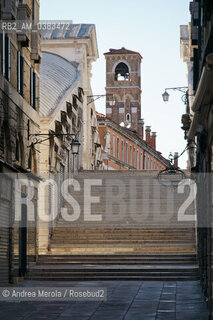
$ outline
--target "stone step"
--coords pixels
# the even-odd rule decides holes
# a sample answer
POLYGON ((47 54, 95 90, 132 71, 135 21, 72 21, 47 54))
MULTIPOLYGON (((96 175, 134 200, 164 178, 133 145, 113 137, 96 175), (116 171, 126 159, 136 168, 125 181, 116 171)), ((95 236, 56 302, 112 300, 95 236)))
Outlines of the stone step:
POLYGON ((51 263, 59 263, 63 264, 64 262, 69 264, 73 262, 80 261, 81 263, 85 263, 89 262, 94 263, 99 263, 103 261, 106 263, 115 263, 117 262, 125 264, 125 261, 127 264, 132 263, 159 263, 164 263, 168 260, 168 264, 173 263, 189 263, 196 262, 196 255, 179 254, 173 255, 172 254, 168 255, 158 255, 160 254, 152 255, 148 254, 144 255, 139 254, 137 255, 132 254, 126 255, 121 254, 117 255, 92 255, 88 255, 39 255, 38 262, 42 264, 51 263))
POLYGON ((55 235, 52 239, 53 242, 62 241, 72 242, 73 241, 91 241, 96 242, 96 240, 99 241, 129 241, 154 241, 152 242, 160 241, 158 242, 164 241, 168 242, 172 241, 183 242, 193 242, 194 244, 195 238, 196 237, 181 237, 169 236, 165 237, 161 236, 152 236, 154 237, 148 236, 142 236, 144 235, 138 236, 131 236, 127 235, 119 236, 113 235, 115 236, 92 235, 93 236, 88 235, 82 236, 67 235, 63 236, 55 235))
MULTIPOLYGON (((172 245, 169 243, 168 242, 164 244, 149 242, 148 242, 144 244, 136 244, 136 245, 126 242, 128 243, 117 243, 118 248, 151 248, 160 249, 165 247, 166 248, 174 248, 178 251, 175 252, 181 252, 181 248, 182 249, 187 247, 194 248, 194 242, 192 243, 182 243, 181 245, 178 243, 173 243, 172 245)), ((63 248, 74 248, 76 247, 81 248, 85 248, 85 244, 89 248, 95 248, 93 247, 101 248, 105 247, 106 248, 112 248, 114 244, 114 243, 105 244, 93 243, 87 244, 88 243, 80 244, 64 243, 66 244, 54 244, 54 246, 58 245, 59 247, 63 248)))
POLYGON ((157 230, 153 230, 153 232, 150 230, 142 230, 144 229, 134 231, 134 230, 125 229, 123 230, 107 230, 105 229, 101 230, 101 228, 98 230, 94 230, 87 228, 88 229, 81 228, 72 230, 71 228, 64 228, 61 230, 62 228, 57 228, 57 231, 55 228, 54 233, 54 235, 63 236, 64 234, 69 235, 78 236, 78 235, 82 236, 86 235, 93 236, 97 235, 108 236, 122 236, 126 235, 133 236, 163 236, 161 237, 170 236, 176 236, 181 237, 179 236, 190 237, 195 236, 195 232, 193 231, 190 232, 186 231, 179 230, 175 231, 165 230, 161 232, 157 230))
POLYGON ((38 276, 28 276, 27 275, 26 280, 37 281, 59 281, 63 282, 70 281, 167 281, 192 281, 199 280, 199 277, 196 275, 192 276, 186 275, 179 275, 181 276, 173 275, 158 275, 152 276, 154 275, 144 276, 145 275, 139 276, 123 276, 125 275, 120 276, 116 275, 104 276, 95 276, 97 275, 91 276, 93 275, 87 276, 68 276, 70 277, 61 276, 57 277, 53 275, 53 276, 46 277, 38 276))
POLYGON ((84 229, 86 233, 88 229, 89 230, 101 230, 106 231, 115 230, 121 230, 122 232, 121 227, 124 231, 128 230, 137 232, 145 231, 150 232, 160 231, 158 232, 165 232, 169 231, 174 232, 195 232, 195 227, 191 224, 186 225, 184 226, 180 223, 170 224, 172 223, 163 223, 162 220, 159 224, 156 220, 156 222, 138 222, 137 224, 129 222, 130 221, 124 220, 126 221, 120 221, 118 225, 113 227, 113 221, 109 222, 102 221, 94 223, 95 222, 78 222, 78 221, 70 223, 66 221, 60 222, 55 226, 55 230, 68 229, 73 230, 77 232, 79 228, 80 229, 84 229))
POLYGON ((148 253, 157 254, 161 253, 164 254, 170 253, 172 254, 181 253, 196 254, 196 247, 187 245, 179 245, 181 244, 171 246, 167 245, 156 246, 150 245, 129 245, 131 246, 123 245, 114 245, 114 244, 110 246, 97 244, 91 245, 92 244, 84 245, 72 245, 55 245, 51 246, 50 251, 53 254, 68 254, 66 255, 73 254, 83 255, 86 254, 116 254, 120 253, 125 254, 129 254, 133 253, 144 254, 148 253))
POLYGON ((100 230, 93 230, 80 228, 79 230, 77 229, 74 230, 66 228, 63 228, 63 230, 56 230, 54 231, 54 235, 56 235, 63 236, 64 234, 77 236, 78 235, 82 236, 85 235, 93 236, 99 234, 97 235, 108 236, 122 236, 126 235, 133 236, 159 236, 163 237, 168 236, 179 236, 190 237, 195 236, 195 232, 191 231, 192 232, 185 231, 183 234, 182 230, 175 231, 165 230, 161 232, 157 230, 153 230, 153 232, 145 230, 141 230, 137 231, 127 229, 125 230, 108 230, 110 231, 98 229, 100 230))
POLYGON ((35 271, 35 272, 43 270, 49 272, 61 270, 65 272, 69 271, 74 272, 81 270, 79 271, 89 271, 87 270, 94 271, 98 271, 102 272, 104 270, 108 270, 113 271, 111 270, 121 271, 125 270, 132 271, 141 271, 145 270, 158 271, 164 270, 175 271, 184 271, 197 270, 198 268, 198 264, 196 263, 191 264, 187 266, 183 265, 185 266, 179 265, 176 269, 176 266, 164 265, 162 266, 160 262, 157 266, 153 266, 151 263, 147 266, 131 266, 131 267, 127 264, 126 264, 122 266, 104 266, 106 265, 98 266, 86 266, 76 265, 72 267, 61 264, 56 267, 53 267, 49 268, 49 267, 44 265, 40 265, 34 266, 30 268, 30 271, 35 271))
POLYGON ((183 235, 182 237, 179 235, 174 235, 176 234, 171 235, 153 234, 153 236, 150 234, 132 235, 127 233, 125 234, 117 234, 119 235, 113 234, 108 234, 110 235, 104 234, 88 234, 90 233, 82 234, 75 234, 65 233, 64 231, 64 237, 63 234, 55 234, 51 237, 51 241, 56 239, 61 240, 67 240, 69 241, 76 240, 74 241, 83 240, 96 242, 96 240, 101 241, 109 240, 111 241, 115 240, 116 241, 148 241, 152 241, 155 243, 158 241, 167 241, 168 243, 171 241, 178 241, 176 242, 182 241, 195 243, 195 239, 196 239, 195 235, 183 235))
POLYGON ((195 235, 195 231, 190 229, 184 229, 184 230, 180 228, 176 230, 166 228, 162 230, 158 230, 157 228, 153 228, 148 229, 148 228, 134 230, 134 229, 125 228, 125 226, 122 230, 114 229, 110 230, 110 229, 101 228, 91 229, 91 227, 86 229, 82 227, 76 228, 65 227, 61 228, 57 227, 57 229, 54 229, 54 234, 61 234, 63 235, 64 233, 71 234, 99 234, 97 233, 104 235, 117 234, 122 235, 126 234, 133 235, 142 235, 140 234, 149 235, 155 235, 155 234, 164 236, 165 235, 177 235, 188 236, 195 235))
POLYGON ((128 263, 129 266, 134 265, 149 265, 150 263, 153 265, 157 265, 160 263, 163 265, 168 265, 168 264, 172 266, 175 265, 175 266, 184 265, 188 265, 194 262, 195 261, 172 261, 168 260, 162 261, 139 261, 135 260, 125 261, 121 260, 120 262, 119 260, 113 261, 101 260, 96 261, 92 260, 82 260, 78 259, 80 260, 74 260, 71 262, 61 260, 57 261, 53 261, 39 262, 38 260, 38 265, 44 264, 42 265, 45 265, 56 266, 61 264, 70 265, 70 266, 75 265, 123 265, 128 263))
POLYGON ((66 265, 61 265, 50 267, 48 265, 36 266, 29 269, 27 278, 30 279, 40 278, 41 279, 57 279, 62 278, 67 279, 89 278, 94 277, 100 279, 100 278, 117 277, 119 278, 124 277, 148 277, 152 276, 156 278, 157 277, 175 277, 179 279, 181 277, 190 277, 198 278, 198 265, 196 264, 186 266, 184 265, 175 266, 167 265, 161 265, 159 264, 155 266, 151 265, 143 266, 144 265, 135 266, 131 266, 127 265, 119 266, 110 265, 108 266, 104 265, 98 266, 88 266, 76 265, 71 267, 66 265))
POLYGON ((68 246, 71 244, 86 244, 84 245, 93 244, 102 244, 106 245, 111 244, 119 244, 126 245, 124 244, 132 245, 136 244, 140 245, 144 244, 145 245, 150 245, 148 244, 155 245, 165 244, 174 245, 180 244, 183 245, 194 245, 194 242, 182 240, 172 239, 171 238, 169 242, 168 239, 162 240, 163 239, 149 240, 136 240, 128 238, 129 239, 94 239, 96 240, 90 239, 73 239, 69 241, 69 239, 57 239, 59 238, 51 240, 51 244, 52 246, 59 245, 64 245, 68 246))
POLYGON ((151 276, 155 277, 156 276, 160 277, 161 276, 174 276, 177 278, 182 276, 186 276, 190 277, 192 276, 196 277, 198 276, 197 272, 170 272, 172 271, 164 272, 158 272, 160 271, 154 272, 149 272, 151 271, 145 272, 129 272, 131 271, 123 272, 118 272, 114 271, 110 272, 93 272, 95 271, 88 272, 90 271, 84 272, 63 272, 65 271, 59 272, 55 272, 49 273, 41 271, 43 272, 41 273, 33 273, 35 272, 30 273, 29 278, 27 279, 38 276, 44 279, 50 277, 54 277, 59 278, 63 277, 69 279, 71 278, 86 277, 94 276, 98 278, 103 277, 115 276, 119 277, 123 276, 128 277, 128 276, 132 277, 133 276, 138 277, 142 276, 146 277, 151 276))

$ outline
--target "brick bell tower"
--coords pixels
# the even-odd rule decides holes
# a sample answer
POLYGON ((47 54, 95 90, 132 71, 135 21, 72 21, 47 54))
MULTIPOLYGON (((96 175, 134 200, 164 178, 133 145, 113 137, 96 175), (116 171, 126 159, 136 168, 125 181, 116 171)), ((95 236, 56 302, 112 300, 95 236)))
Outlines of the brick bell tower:
POLYGON ((141 117, 141 66, 142 56, 137 52, 132 51, 125 48, 119 49, 111 49, 106 53, 104 54, 106 61, 106 94, 113 94, 115 101, 115 106, 110 106, 108 99, 106 99, 106 116, 114 121, 120 125, 138 131, 138 122, 141 117))

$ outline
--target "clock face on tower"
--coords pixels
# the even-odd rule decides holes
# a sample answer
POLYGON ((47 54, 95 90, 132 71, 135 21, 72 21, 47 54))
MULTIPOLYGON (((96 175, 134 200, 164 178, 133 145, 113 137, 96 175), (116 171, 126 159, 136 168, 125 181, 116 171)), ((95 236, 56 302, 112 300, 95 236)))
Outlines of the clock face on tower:
POLYGON ((115 105, 112 107, 110 106, 109 101, 106 101, 106 114, 108 118, 109 118, 118 124, 129 128, 137 131, 138 121, 141 117, 141 62, 142 58, 140 54, 136 52, 123 48, 119 49, 110 49, 110 51, 104 54, 106 61, 106 94, 112 94, 115 99, 115 105))

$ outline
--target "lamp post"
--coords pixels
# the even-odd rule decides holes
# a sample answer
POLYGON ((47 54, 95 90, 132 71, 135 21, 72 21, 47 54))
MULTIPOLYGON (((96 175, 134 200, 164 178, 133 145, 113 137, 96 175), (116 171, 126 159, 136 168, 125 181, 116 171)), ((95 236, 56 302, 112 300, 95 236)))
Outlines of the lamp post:
POLYGON ((72 140, 71 145, 71 150, 73 157, 73 168, 72 173, 73 171, 73 175, 74 177, 75 169, 75 156, 79 154, 79 149, 81 144, 80 143, 77 139, 76 137, 72 140))

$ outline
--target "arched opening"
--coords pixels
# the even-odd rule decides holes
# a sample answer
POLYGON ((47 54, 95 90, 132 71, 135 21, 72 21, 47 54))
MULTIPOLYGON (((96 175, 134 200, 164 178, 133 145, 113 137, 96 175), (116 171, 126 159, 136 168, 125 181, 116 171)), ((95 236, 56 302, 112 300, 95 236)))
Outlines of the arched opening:
POLYGON ((130 76, 129 73, 129 69, 127 65, 124 63, 122 62, 118 64, 115 70, 115 80, 118 81, 129 81, 130 76))
POLYGON ((127 122, 131 122, 131 116, 128 112, 126 115, 126 120, 127 122))

